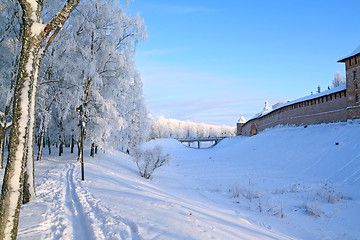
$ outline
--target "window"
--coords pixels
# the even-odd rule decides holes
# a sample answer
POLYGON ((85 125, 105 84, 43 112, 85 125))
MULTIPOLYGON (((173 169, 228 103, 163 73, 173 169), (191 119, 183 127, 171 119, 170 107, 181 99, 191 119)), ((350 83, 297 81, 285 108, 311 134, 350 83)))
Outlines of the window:
POLYGON ((358 63, 356 55, 354 59, 355 60, 355 64, 357 64, 358 63))
POLYGON ((355 71, 353 71, 353 80, 356 81, 357 79, 357 72, 355 71))
POLYGON ((355 95, 356 101, 356 103, 359 103, 359 95, 357 94, 355 95))
POLYGON ((349 66, 351 66, 351 58, 349 58, 349 66))

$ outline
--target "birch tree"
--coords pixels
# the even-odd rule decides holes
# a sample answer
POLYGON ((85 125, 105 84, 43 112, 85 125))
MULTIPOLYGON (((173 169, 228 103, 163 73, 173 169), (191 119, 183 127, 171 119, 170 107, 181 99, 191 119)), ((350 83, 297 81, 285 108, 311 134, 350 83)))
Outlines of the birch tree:
MULTIPOLYGON (((79 161, 81 162, 85 139, 89 140, 97 146, 102 148, 113 147, 120 144, 127 149, 130 144, 143 139, 146 134, 146 122, 147 116, 145 104, 143 98, 141 78, 135 67, 134 59, 135 47, 137 42, 147 37, 142 18, 136 15, 132 17, 128 16, 125 11, 116 1, 108 1, 92 0, 82 2, 80 7, 72 16, 69 25, 65 26, 67 30, 59 33, 61 41, 55 40, 45 57, 50 59, 44 65, 50 65, 54 58, 59 64, 52 67, 52 77, 56 76, 52 81, 62 93, 61 98, 56 97, 53 107, 57 109, 57 117, 68 123, 76 117, 79 121, 63 126, 66 134, 78 134, 77 138, 79 145, 79 161), (77 114, 74 110, 79 109, 77 114)), ((44 82, 52 82, 47 78, 44 82)))
MULTIPOLYGON (((23 195, 24 167, 27 154, 31 159, 26 164, 28 169, 27 173, 29 177, 33 169, 33 155, 33 150, 35 103, 38 79, 39 69, 43 55, 48 47, 79 2, 79 0, 67 0, 61 9, 47 24, 43 24, 41 18, 41 14, 43 6, 43 1, 27 0, 18 0, 23 11, 21 28, 22 34, 22 45, 13 102, 13 115, 12 126, 10 134, 10 146, 2 189, 0 208, 0 239, 16 239, 21 203, 23 195)), ((33 182, 33 179, 28 179, 28 182, 33 182)))
POLYGON ((11 0, 1 3, 0 14, 0 57, 1 55, 0 62, 0 169, 4 168, 3 167, 4 154, 5 150, 6 134, 11 126, 11 115, 13 96, 13 92, 16 80, 18 61, 18 56, 21 48, 20 41, 21 8, 17 1, 11 0))

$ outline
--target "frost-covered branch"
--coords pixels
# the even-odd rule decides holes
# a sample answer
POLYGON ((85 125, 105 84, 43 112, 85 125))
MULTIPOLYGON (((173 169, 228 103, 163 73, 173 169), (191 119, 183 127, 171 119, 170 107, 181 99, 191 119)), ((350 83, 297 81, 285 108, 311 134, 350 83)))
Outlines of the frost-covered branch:
POLYGON ((161 146, 156 146, 153 148, 149 148, 144 150, 142 149, 137 149, 135 152, 134 160, 138 168, 140 176, 146 178, 146 179, 150 179, 154 171, 158 168, 170 163, 172 156, 171 154, 163 154, 163 151, 161 146))

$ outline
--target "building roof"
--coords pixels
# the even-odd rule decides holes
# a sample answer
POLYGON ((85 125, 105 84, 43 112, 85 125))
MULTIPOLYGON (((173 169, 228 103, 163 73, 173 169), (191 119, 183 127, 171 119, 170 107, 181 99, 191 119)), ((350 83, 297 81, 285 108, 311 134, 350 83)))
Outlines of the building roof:
POLYGON ((245 123, 246 121, 246 120, 242 114, 241 117, 238 122, 241 123, 245 123))
POLYGON ((249 121, 253 119, 259 118, 268 114, 274 111, 282 108, 288 106, 298 103, 314 99, 328 95, 345 90, 346 90, 346 85, 342 85, 337 87, 336 87, 326 91, 310 95, 288 102, 273 109, 268 110, 257 114, 255 116, 248 120, 249 121))
POLYGON ((347 59, 356 55, 360 54, 360 44, 352 53, 344 57, 337 61, 339 62, 343 62, 347 59))

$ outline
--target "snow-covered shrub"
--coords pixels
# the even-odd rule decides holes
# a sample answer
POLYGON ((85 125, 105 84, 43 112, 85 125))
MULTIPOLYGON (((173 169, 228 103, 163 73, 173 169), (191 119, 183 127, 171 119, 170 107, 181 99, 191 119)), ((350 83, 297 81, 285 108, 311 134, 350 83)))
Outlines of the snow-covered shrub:
POLYGON ((239 182, 235 182, 231 187, 229 191, 230 193, 231 191, 231 197, 236 198, 240 196, 240 195, 242 196, 251 202, 254 199, 256 199, 260 197, 260 193, 254 191, 254 182, 249 177, 249 181, 247 186, 246 187, 242 187, 239 182))
POLYGON ((278 195, 283 194, 287 192, 287 189, 283 188, 276 188, 273 192, 274 195, 278 195))
POLYGON ((259 202, 258 207, 260 214, 263 210, 261 200, 261 198, 259 198, 259 202))
POLYGON ((285 216, 283 208, 281 203, 270 202, 269 205, 269 209, 268 207, 267 213, 274 216, 278 216, 282 218, 286 217, 285 216))
POLYGON ((254 188, 255 184, 250 177, 249 180, 247 189, 244 190, 246 191, 243 191, 242 195, 251 202, 252 199, 256 199, 260 197, 260 193, 254 191, 254 188))
POLYGON ((152 176, 152 175, 155 170, 156 169, 164 165, 169 164, 172 158, 172 154, 163 154, 163 150, 161 146, 155 146, 154 148, 142 149, 137 149, 135 153, 134 160, 137 165, 141 177, 148 179, 152 176))
POLYGON ((299 184, 294 184, 284 187, 280 188, 276 188, 273 192, 274 195, 276 195, 288 193, 297 193, 302 192, 304 191, 304 187, 300 187, 302 186, 299 184))
POLYGON ((303 204, 303 208, 304 208, 306 213, 311 216, 318 217, 320 217, 321 210, 318 207, 316 203, 309 203, 308 201, 303 204))
POLYGON ((325 184, 316 194, 315 198, 319 198, 333 204, 340 201, 343 197, 341 193, 336 191, 335 190, 333 187, 327 184, 325 184))
POLYGON ((231 192, 231 197, 234 198, 238 198, 240 196, 241 188, 239 183, 237 182, 233 184, 229 190, 230 194, 231 192))

